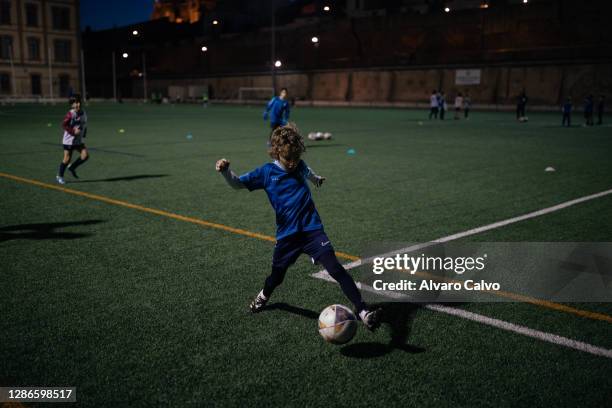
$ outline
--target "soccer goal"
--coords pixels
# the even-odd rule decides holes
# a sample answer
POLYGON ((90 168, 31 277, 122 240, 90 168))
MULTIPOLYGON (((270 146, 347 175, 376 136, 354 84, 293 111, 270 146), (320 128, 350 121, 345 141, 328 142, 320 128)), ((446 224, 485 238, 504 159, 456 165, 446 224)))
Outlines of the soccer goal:
POLYGON ((238 94, 239 101, 243 102, 254 101, 266 101, 274 96, 274 89, 271 87, 240 87, 238 94))

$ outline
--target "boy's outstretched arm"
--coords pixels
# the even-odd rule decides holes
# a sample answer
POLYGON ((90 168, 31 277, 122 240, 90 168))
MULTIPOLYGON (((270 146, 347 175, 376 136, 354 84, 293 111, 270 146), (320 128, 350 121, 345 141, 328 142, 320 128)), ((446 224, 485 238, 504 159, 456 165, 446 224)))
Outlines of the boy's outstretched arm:
POLYGON ((310 167, 306 166, 306 169, 304 175, 311 183, 317 187, 320 187, 326 179, 327 178, 317 175, 310 167))
POLYGON ((274 98, 272 98, 268 103, 264 111, 263 118, 265 120, 267 120, 269 115, 269 111, 270 111, 272 107, 274 102, 274 98))
POLYGON ((216 162, 216 171, 220 172, 224 177, 226 181, 232 188, 237 189, 242 189, 247 187, 240 181, 238 176, 229 169, 230 163, 228 160, 223 158, 216 162))

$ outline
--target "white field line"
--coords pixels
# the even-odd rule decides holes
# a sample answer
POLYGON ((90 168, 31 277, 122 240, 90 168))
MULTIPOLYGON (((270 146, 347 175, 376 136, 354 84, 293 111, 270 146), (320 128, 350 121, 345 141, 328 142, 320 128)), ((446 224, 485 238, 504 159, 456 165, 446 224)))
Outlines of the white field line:
MULTIPOLYGON (((424 308, 474 321, 504 330, 512 332, 595 355, 612 358, 612 350, 602 348, 553 334, 536 330, 523 326, 456 308, 435 304, 426 304, 424 308)), ((345 264, 344 267, 349 270, 371 262, 377 257, 390 257, 400 254, 411 252, 437 244, 452 241, 515 223, 561 210, 581 203, 612 194, 612 189, 604 191, 575 199, 522 215, 439 238, 431 242, 414 245, 345 264)), ((408 296, 396 293, 377 291, 367 285, 358 282, 357 286, 361 289, 394 299, 401 299, 405 296, 405 300, 411 300, 408 296)), ((310 276, 328 281, 336 282, 323 270, 310 276)))
POLYGON ((381 254, 351 262, 344 265, 345 269, 349 270, 362 265, 372 262, 374 258, 383 257, 390 257, 419 250, 436 244, 448 242, 484 232, 529 219, 547 214, 564 209, 568 207, 608 195, 612 194, 612 188, 601 192, 568 201, 549 207, 522 215, 489 224, 443 237, 427 243, 418 244, 381 254))
MULTIPOLYGON (((612 350, 603 348, 554 334, 533 329, 523 326, 460 309, 437 304, 425 304, 423 307, 430 310, 458 317, 476 322, 543 341, 602 357, 612 358, 612 350)), ((378 291, 368 285, 358 282, 357 285, 361 290, 366 291, 382 296, 396 300, 412 300, 409 296, 399 293, 382 291, 378 291)), ((312 277, 335 283, 337 282, 324 270, 311 275, 312 277)))

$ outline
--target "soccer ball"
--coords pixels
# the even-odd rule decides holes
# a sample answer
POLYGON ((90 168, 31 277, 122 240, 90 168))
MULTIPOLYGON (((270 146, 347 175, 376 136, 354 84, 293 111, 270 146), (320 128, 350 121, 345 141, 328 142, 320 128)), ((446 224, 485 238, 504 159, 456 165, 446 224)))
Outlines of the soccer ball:
POLYGON ((308 139, 311 140, 315 140, 316 138, 316 133, 314 132, 310 132, 308 135, 308 139))
POLYGON ((358 323, 356 318, 352 311, 344 305, 335 304, 327 307, 322 311, 319 317, 319 334, 328 342, 335 344, 344 344, 350 341, 354 336, 356 332, 358 323))
POLYGON ((324 132, 326 133, 323 133, 323 139, 328 140, 330 140, 332 138, 332 134, 328 132, 324 132))

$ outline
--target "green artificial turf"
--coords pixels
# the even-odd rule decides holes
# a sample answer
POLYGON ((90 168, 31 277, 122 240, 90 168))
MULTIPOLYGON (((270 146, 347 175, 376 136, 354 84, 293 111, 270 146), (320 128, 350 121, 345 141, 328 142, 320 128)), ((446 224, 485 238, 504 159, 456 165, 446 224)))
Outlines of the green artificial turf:
MULTIPOLYGON (((304 256, 289 272, 284 284, 275 293, 269 310, 253 316, 245 308, 269 272, 273 243, 0 177, 0 386, 76 386, 79 406, 376 406, 428 407, 533 406, 605 406, 612 399, 612 360, 409 305, 387 305, 399 323, 372 334, 361 328, 352 343, 339 347, 324 343, 317 333, 317 314, 329 303, 348 303, 337 286, 308 276, 317 270, 304 256), (402 337, 403 347, 387 347, 392 336, 402 337)), ((294 108, 292 116, 303 132, 332 131, 332 141, 308 142, 305 161, 328 181, 312 194, 335 249, 358 257, 378 242, 423 242, 612 188, 612 130, 609 126, 561 128, 558 114, 530 113, 530 123, 516 123, 511 113, 472 113, 470 121, 428 121, 426 111, 322 108, 294 108), (556 167, 556 173, 543 172, 546 166, 556 167)), ((275 230, 274 216, 264 192, 233 191, 214 170, 215 159, 227 157, 238 174, 265 163, 268 129, 258 108, 95 104, 88 107, 91 160, 80 168, 78 182, 68 175, 66 188, 272 236, 275 230)), ((52 184, 62 155, 60 123, 65 106, 21 105, 0 107, 0 172, 52 184)), ((612 197, 608 196, 469 238, 484 241, 612 241, 612 197)), ((612 348, 612 324, 527 304, 507 303, 476 303, 457 307, 608 349, 612 348)), ((612 315, 611 304, 584 304, 571 306, 612 315)))

